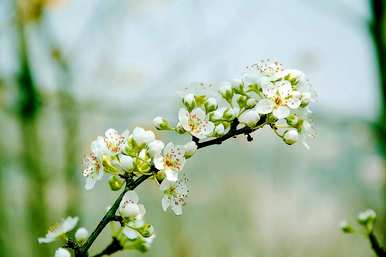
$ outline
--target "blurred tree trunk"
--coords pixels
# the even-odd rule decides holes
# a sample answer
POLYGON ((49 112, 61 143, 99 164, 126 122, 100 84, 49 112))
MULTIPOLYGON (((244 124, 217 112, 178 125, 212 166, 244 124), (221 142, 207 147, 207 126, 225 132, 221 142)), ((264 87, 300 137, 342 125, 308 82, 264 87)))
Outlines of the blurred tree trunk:
MULTIPOLYGON (((386 30, 385 21, 385 0, 370 0, 371 5, 372 19, 370 22, 370 32, 372 37, 375 50, 375 54, 377 59, 378 66, 379 80, 381 92, 381 111, 376 129, 377 134, 379 137, 379 146, 384 162, 384 171, 386 174, 386 45, 385 34, 386 30)), ((381 217, 383 224, 383 237, 386 241, 386 181, 384 181, 383 192, 383 217, 381 217)))
POLYGON ((40 101, 36 86, 32 77, 32 73, 29 61, 27 38, 25 25, 17 1, 15 5, 18 18, 16 22, 19 66, 19 70, 16 76, 19 95, 18 100, 18 112, 20 120, 22 149, 22 155, 24 167, 27 177, 28 184, 27 193, 27 205, 26 209, 28 217, 29 231, 29 238, 31 238, 32 248, 32 252, 31 256, 50 256, 49 249, 38 245, 37 238, 45 233, 48 226, 46 208, 46 201, 44 195, 44 190, 46 187, 46 177, 43 170, 41 160, 41 141, 39 140, 38 125, 38 114, 40 105, 40 101))

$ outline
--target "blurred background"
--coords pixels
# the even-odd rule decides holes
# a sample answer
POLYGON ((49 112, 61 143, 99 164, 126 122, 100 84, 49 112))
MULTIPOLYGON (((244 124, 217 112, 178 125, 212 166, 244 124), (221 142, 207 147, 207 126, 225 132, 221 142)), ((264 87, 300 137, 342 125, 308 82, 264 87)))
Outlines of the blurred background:
MULTIPOLYGON (((0 256, 15 257, 53 256, 55 245, 38 245, 37 237, 44 235, 49 225, 68 215, 80 215, 80 224, 92 231, 117 194, 108 190, 107 181, 100 182, 93 191, 85 192, 80 174, 82 157, 87 153, 91 141, 110 127, 122 130, 138 125, 150 128, 153 117, 160 115, 176 121, 179 99, 177 93, 196 81, 216 83, 241 76, 246 66, 266 58, 278 60, 286 67, 303 70, 309 77, 319 95, 314 118, 318 134, 309 151, 300 144, 289 148, 267 128, 256 134, 252 144, 241 138, 200 151, 186 166, 185 171, 190 178, 191 194, 182 217, 161 211, 159 188, 147 182, 138 191, 148 210, 146 220, 156 227, 157 238, 146 257, 205 257, 209 256, 234 257, 270 256, 303 257, 323 256, 356 257, 373 256, 367 241, 359 236, 345 236, 340 233, 338 223, 347 217, 352 223, 360 209, 373 208, 378 212, 377 233, 381 239, 386 239, 385 106, 386 79, 385 0, 335 0, 241 1, 214 0, 0 0, 0 256)), ((90 251, 96 254, 111 240, 107 228, 90 251)), ((123 252, 115 256, 146 256, 137 252, 123 252)), ((162 140, 178 140, 167 133, 162 133, 162 140)))

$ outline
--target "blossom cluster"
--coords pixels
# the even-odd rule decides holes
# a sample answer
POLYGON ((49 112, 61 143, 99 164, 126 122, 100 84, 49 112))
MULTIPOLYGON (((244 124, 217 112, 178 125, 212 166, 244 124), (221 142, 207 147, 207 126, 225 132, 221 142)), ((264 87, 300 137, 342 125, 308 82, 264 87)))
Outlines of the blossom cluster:
MULTIPOLYGON (((91 151, 84 160, 84 169, 82 173, 85 178, 85 189, 90 191, 106 174, 110 177, 108 181, 111 190, 119 190, 128 183, 142 176, 152 177, 162 193, 161 205, 164 212, 170 208, 176 215, 181 215, 189 192, 187 185, 188 178, 181 174, 185 165, 186 160, 192 157, 199 147, 200 142, 225 137, 238 129, 248 128, 249 133, 268 125, 286 144, 291 145, 301 140, 308 149, 306 138, 315 136, 310 120, 310 104, 316 98, 305 75, 300 70, 284 69, 278 62, 263 61, 258 64, 250 66, 245 74, 241 78, 222 83, 218 90, 190 91, 182 96, 181 107, 177 113, 176 121, 172 123, 163 117, 157 116, 153 121, 154 127, 160 131, 169 131, 181 135, 189 135, 191 139, 181 145, 176 145, 172 142, 167 143, 157 139, 154 132, 140 127, 135 127, 132 131, 126 130, 121 133, 114 129, 109 129, 101 136, 91 143, 91 151)), ((144 222, 145 209, 143 205, 139 204, 137 194, 133 191, 127 191, 120 204, 117 215, 123 219, 119 222, 115 221, 111 223, 113 237, 119 241, 123 249, 135 249, 143 251, 148 249, 155 237, 153 226, 144 222)))

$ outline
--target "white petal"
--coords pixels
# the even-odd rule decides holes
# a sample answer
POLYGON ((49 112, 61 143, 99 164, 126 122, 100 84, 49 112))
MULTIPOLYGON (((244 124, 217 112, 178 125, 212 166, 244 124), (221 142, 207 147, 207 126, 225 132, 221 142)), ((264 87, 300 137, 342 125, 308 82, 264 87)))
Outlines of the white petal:
POLYGON ((139 201, 139 200, 138 196, 136 192, 131 190, 132 191, 127 191, 124 196, 122 201, 125 200, 125 201, 129 201, 134 203, 138 203, 139 201))
POLYGON ((168 180, 174 182, 178 180, 178 172, 170 169, 166 169, 168 170, 165 170, 166 178, 168 180))
POLYGON ((292 109, 297 109, 301 104, 301 100, 299 98, 295 97, 291 97, 291 98, 287 100, 287 106, 291 108, 292 109))
POLYGON ((197 108, 193 109, 190 115, 196 115, 198 119, 205 120, 206 118, 206 114, 204 110, 200 108, 197 108))
POLYGON ((125 236, 129 239, 132 240, 136 239, 138 236, 138 232, 135 230, 128 227, 124 227, 122 231, 125 236))
POLYGON ((179 121, 182 126, 186 131, 190 131, 190 128, 188 124, 189 118, 189 113, 186 109, 182 108, 181 108, 178 113, 178 115, 179 121))
POLYGON ((165 179, 161 182, 160 186, 160 190, 163 191, 165 191, 169 189, 174 183, 169 181, 166 179, 165 179))
POLYGON ((272 112, 274 108, 274 104, 271 100, 267 99, 263 99, 259 101, 256 106, 256 111, 259 113, 263 114, 267 114, 272 112))
POLYGON ((169 197, 165 196, 164 195, 161 201, 162 207, 162 208, 165 212, 166 211, 170 205, 170 201, 169 197))
POLYGON ((50 243, 56 240, 54 239, 56 238, 43 237, 45 238, 38 238, 38 241, 40 244, 45 243, 50 243))
POLYGON ((267 82, 261 85, 262 89, 264 95, 268 97, 272 97, 276 95, 277 90, 277 86, 270 82, 267 82))
POLYGON ((62 225, 63 229, 64 234, 65 233, 72 230, 76 225, 78 222, 79 218, 77 217, 68 217, 63 221, 62 225))
POLYGON ((85 188, 86 190, 90 190, 95 186, 96 180, 92 178, 88 177, 86 179, 85 188))
POLYGON ((160 170, 164 169, 164 160, 163 156, 159 156, 161 155, 154 157, 153 162, 155 166, 158 170, 160 170))
POLYGON ((276 118, 281 119, 288 117, 290 115, 290 111, 288 107, 284 106, 279 106, 278 108, 274 109, 273 114, 276 118))
POLYGON ((173 201, 171 201, 171 208, 176 215, 182 215, 183 211, 182 213, 182 206, 177 204, 173 201))
POLYGON ((167 144, 164 149, 164 154, 166 154, 171 153, 171 152, 174 148, 174 144, 171 142, 167 144))
POLYGON ((278 91, 280 96, 284 98, 288 97, 292 91, 292 87, 290 83, 291 82, 289 82, 285 80, 285 81, 278 82, 278 91))

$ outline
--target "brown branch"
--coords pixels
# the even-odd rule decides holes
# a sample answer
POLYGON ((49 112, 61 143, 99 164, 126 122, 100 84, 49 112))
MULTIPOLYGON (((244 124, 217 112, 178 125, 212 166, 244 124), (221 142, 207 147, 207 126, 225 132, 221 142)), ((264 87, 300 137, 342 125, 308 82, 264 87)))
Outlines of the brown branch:
MULTIPOLYGON (((153 173, 149 175, 143 175, 135 180, 131 178, 126 178, 126 184, 125 188, 116 200, 112 206, 102 219, 95 229, 91 234, 85 244, 78 248, 76 247, 68 247, 74 249, 75 257, 87 257, 89 248, 90 248, 95 240, 99 235, 107 224, 112 221, 121 221, 115 214, 125 193, 130 190, 134 189, 158 171, 154 166, 152 169, 153 173)), ((212 145, 220 144, 230 138, 235 137, 238 135, 246 134, 248 141, 251 141, 251 137, 250 134, 265 125, 267 121, 266 115, 263 115, 259 121, 254 128, 250 128, 246 126, 237 130, 239 123, 238 119, 234 119, 232 123, 229 131, 224 135, 218 138, 202 142, 199 142, 198 138, 193 137, 193 141, 197 143, 197 148, 203 148, 212 145)), ((116 246, 117 243, 115 238, 115 242, 114 239, 111 244, 106 247, 102 252, 93 257, 97 257, 105 255, 109 255, 113 253, 123 249, 116 246)))

